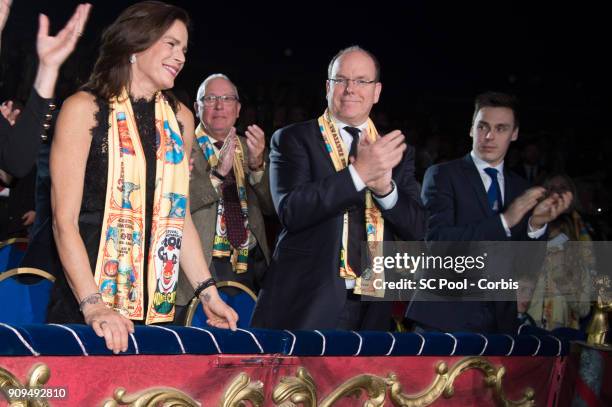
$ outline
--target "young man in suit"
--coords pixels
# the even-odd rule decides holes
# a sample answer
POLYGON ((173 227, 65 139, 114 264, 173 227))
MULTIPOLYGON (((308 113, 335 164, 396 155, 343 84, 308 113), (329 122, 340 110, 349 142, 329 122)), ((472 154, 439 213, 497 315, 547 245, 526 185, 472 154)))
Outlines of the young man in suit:
MULTIPOLYGON (((571 201, 571 193, 546 195, 546 190, 541 187, 528 188, 528 182, 504 167, 504 159, 511 143, 517 139, 519 130, 519 119, 516 98, 501 93, 488 92, 477 96, 470 134, 472 141, 472 151, 462 158, 430 167, 425 173, 422 192, 422 199, 427 211, 427 240, 452 242, 467 241, 522 241, 542 239, 546 232, 546 224, 554 219, 566 209, 571 201)), ((515 333, 517 312, 515 301, 463 301, 456 296, 452 298, 443 298, 439 301, 418 301, 424 298, 417 292, 407 311, 407 317, 415 321, 419 330, 494 332, 515 333)), ((495 259, 489 259, 496 269, 496 275, 511 275, 514 262, 511 253, 502 253, 495 259)))
POLYGON ((363 329, 388 330, 391 311, 390 302, 362 301, 361 296, 365 291, 367 276, 361 273, 362 243, 395 239, 420 240, 424 232, 424 217, 414 173, 414 150, 406 145, 401 131, 397 130, 380 136, 369 117, 372 106, 378 102, 382 88, 379 65, 375 56, 356 45, 342 50, 330 61, 326 86, 327 110, 317 119, 291 125, 277 131, 272 138, 270 158, 270 182, 273 201, 283 229, 280 234, 252 321, 254 327, 285 329, 363 329))

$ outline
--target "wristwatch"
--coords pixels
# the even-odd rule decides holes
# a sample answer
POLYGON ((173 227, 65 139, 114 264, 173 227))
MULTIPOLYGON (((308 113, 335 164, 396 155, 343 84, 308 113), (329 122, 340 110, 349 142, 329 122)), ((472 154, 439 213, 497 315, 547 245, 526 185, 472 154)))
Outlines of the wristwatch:
POLYGON ((380 199, 385 198, 390 195, 394 191, 396 186, 395 187, 395 183, 392 179, 391 181, 391 190, 387 193, 383 195, 378 195, 372 191, 372 193, 376 198, 380 199))
POLYGON ((213 168, 211 172, 212 175, 218 179, 223 182, 223 180, 224 182, 226 177, 222 175, 218 172, 216 168, 213 168))

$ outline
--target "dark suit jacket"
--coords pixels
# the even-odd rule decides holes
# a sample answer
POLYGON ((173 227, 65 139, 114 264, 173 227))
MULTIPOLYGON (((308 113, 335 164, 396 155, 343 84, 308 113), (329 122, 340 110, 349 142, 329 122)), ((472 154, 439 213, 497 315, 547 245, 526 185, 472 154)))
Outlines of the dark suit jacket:
POLYGON ((27 237, 29 227, 23 225, 23 221, 22 216, 26 213, 35 209, 35 196, 36 168, 34 168, 24 177, 16 180, 11 184, 10 195, 8 199, 8 226, 5 230, 0 231, 0 235, 8 235, 2 238, 21 237, 27 237))
POLYGON ((48 122, 45 115, 51 114, 50 105, 53 100, 41 98, 33 88, 24 109, 19 116, 14 126, 11 126, 4 117, 0 114, 0 168, 16 178, 20 178, 24 177, 33 169, 41 142, 41 135, 46 134, 46 129, 42 126, 48 122))
MULTIPOLYGON (((529 215, 511 229, 511 237, 507 236, 499 215, 494 213, 489 206, 485 186, 469 153, 462 158, 430 167, 425 173, 422 192, 422 199, 427 211, 427 240, 452 242, 463 241, 492 241, 531 240, 527 234, 529 215)), ((407 317, 426 327, 444 331, 502 332, 514 333, 517 315, 516 302, 501 301, 497 302, 457 301, 436 302, 432 301, 418 301, 424 297, 417 292, 407 311, 407 317)), ((529 187, 526 181, 504 168, 504 208, 529 187)), ((512 253, 501 252, 502 260, 494 264, 508 266, 507 270, 495 270, 500 276, 512 274, 516 265, 512 253)))
MULTIPOLYGON (((347 209, 364 201, 365 191, 357 192, 348 168, 336 171, 325 147, 317 119, 280 128, 272 137, 270 159, 270 187, 275 207, 282 227, 264 284, 259 296, 251 326, 281 329, 316 329, 335 328, 346 300, 345 280, 339 277, 339 267, 343 214, 347 209)), ((393 171, 393 178, 398 188, 398 202, 393 208, 382 212, 385 224, 385 239, 392 239, 394 235, 404 240, 420 240, 424 233, 424 213, 419 197, 418 186, 414 177, 414 150, 409 146, 400 164, 393 171)))
POLYGON ((55 122, 59 109, 51 109, 52 99, 41 99, 34 89, 29 102, 36 101, 32 106, 38 106, 35 111, 41 111, 37 115, 38 119, 36 126, 36 131, 32 134, 30 129, 30 137, 36 134, 35 146, 28 147, 34 152, 38 151, 36 163, 35 207, 36 217, 30 233, 30 239, 26 253, 23 258, 20 267, 34 267, 48 272, 57 277, 64 276, 52 231, 51 198, 50 199, 51 184, 49 162, 51 143, 54 132, 55 122), (40 142, 38 138, 43 134, 47 135, 46 140, 40 142), (44 129, 45 122, 49 124, 48 129, 44 129), (38 123, 43 120, 42 124, 38 123))
MULTIPOLYGON (((192 218, 200 239, 204 255, 208 265, 211 266, 213 242, 216 230, 217 213, 218 205, 221 196, 210 180, 210 167, 202 152, 201 147, 195 141, 191 154, 194 163, 189 188, 189 199, 192 218)), ((252 186, 249 181, 250 171, 248 167, 248 150, 244 137, 239 136, 238 140, 242 145, 245 156, 243 166, 246 179, 245 185, 247 197, 249 229, 255 237, 268 265, 270 257, 270 252, 267 241, 263 215, 273 214, 273 207, 270 196, 268 174, 268 164, 260 182, 252 186)), ((177 305, 187 305, 193 297, 193 289, 182 270, 179 275, 177 294, 177 305)), ((216 279, 220 278, 211 270, 216 279)))

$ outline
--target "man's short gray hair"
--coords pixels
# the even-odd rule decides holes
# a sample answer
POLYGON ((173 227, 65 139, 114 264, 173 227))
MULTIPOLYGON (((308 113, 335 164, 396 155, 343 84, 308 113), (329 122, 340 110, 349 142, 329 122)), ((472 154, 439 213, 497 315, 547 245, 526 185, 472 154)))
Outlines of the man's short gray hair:
POLYGON ((215 79, 221 78, 227 80, 232 86, 235 92, 235 96, 239 98, 238 90, 236 86, 229 78, 229 77, 224 74, 220 73, 216 73, 207 77, 201 84, 198 89, 196 99, 199 102, 204 95, 207 86, 209 82, 215 79))
POLYGON ((335 62, 343 55, 350 52, 356 52, 356 51, 364 53, 370 57, 374 63, 375 67, 375 76, 374 80, 378 82, 380 79, 380 65, 378 59, 369 51, 363 48, 358 45, 354 45, 340 50, 331 60, 328 66, 328 78, 331 78, 332 73, 332 69, 335 62))

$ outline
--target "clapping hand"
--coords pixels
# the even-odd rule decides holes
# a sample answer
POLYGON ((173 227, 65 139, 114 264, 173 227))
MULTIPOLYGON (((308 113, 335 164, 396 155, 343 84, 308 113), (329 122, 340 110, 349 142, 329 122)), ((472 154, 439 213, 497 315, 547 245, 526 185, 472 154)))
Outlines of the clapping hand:
POLYGON ((539 229, 555 219, 569 208, 573 199, 573 194, 569 190, 561 193, 553 193, 545 199, 538 203, 535 207, 532 215, 530 219, 530 224, 533 229, 539 229))
POLYGON ((14 102, 10 100, 3 102, 0 106, 0 112, 9 123, 12 127, 15 123, 17 118, 22 111, 19 109, 14 107, 14 102))
POLYGON ((264 162, 265 136, 264 131, 258 126, 254 124, 247 127, 245 134, 247 139, 246 142, 248 150, 248 166, 253 171, 261 170, 263 166, 264 162))
POLYGON ((391 190, 391 178, 393 168, 399 164, 407 147, 404 141, 405 137, 400 130, 395 130, 391 132, 383 137, 379 137, 376 141, 370 141, 366 129, 358 144, 357 157, 352 163, 355 169, 363 181, 371 191, 378 195, 385 195, 391 190))
POLYGON ((222 176, 226 176, 232 169, 234 160, 236 144, 238 142, 235 128, 233 126, 225 140, 223 145, 219 153, 219 158, 217 166, 217 172, 222 176))

